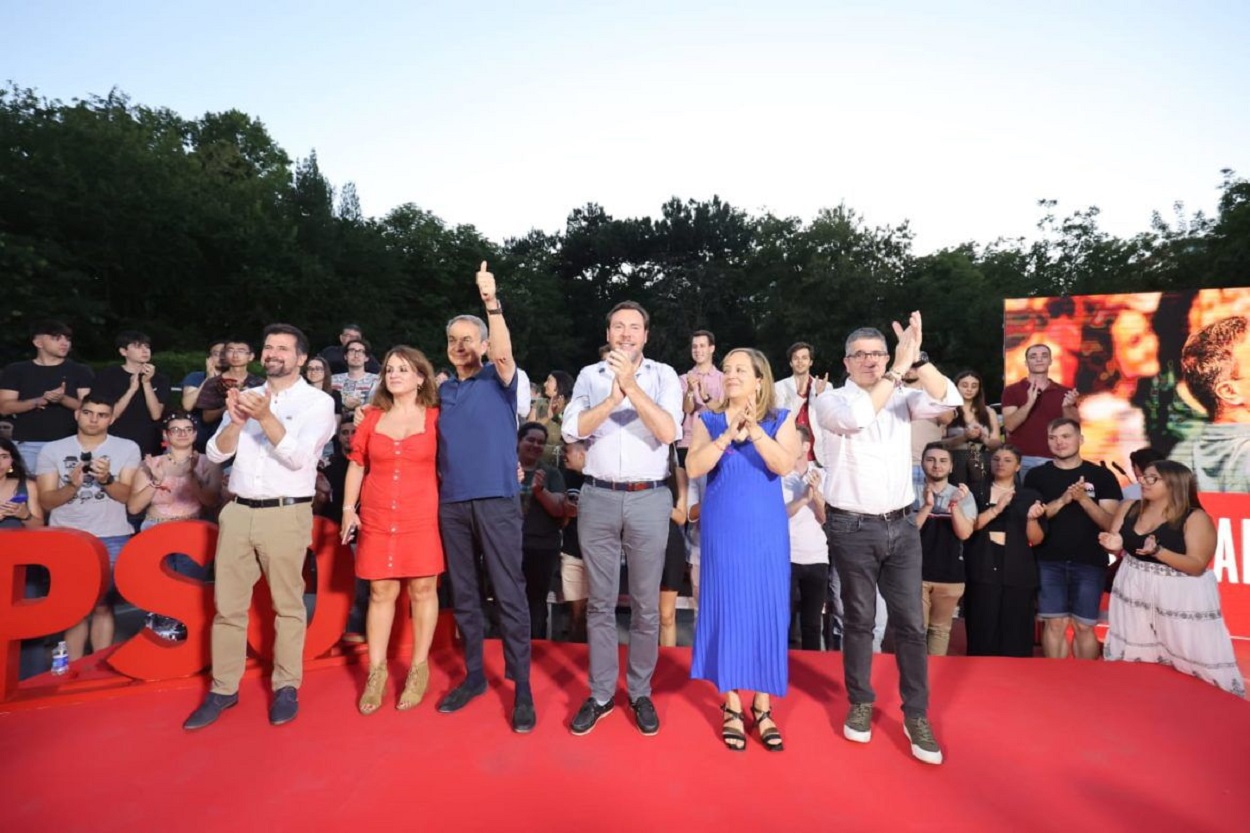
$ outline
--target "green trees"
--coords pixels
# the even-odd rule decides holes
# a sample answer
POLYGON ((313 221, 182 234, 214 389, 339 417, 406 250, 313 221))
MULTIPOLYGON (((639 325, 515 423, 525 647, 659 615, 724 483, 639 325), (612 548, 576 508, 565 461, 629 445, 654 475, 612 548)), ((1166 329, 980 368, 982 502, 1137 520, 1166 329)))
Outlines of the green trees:
POLYGON ((684 368, 690 331, 704 327, 717 333, 720 351, 746 344, 764 349, 783 376, 786 346, 799 339, 815 345, 817 371, 840 377, 842 341, 849 330, 865 324, 884 328, 914 308, 925 312, 927 350, 944 370, 981 369, 993 395, 1001 377, 1002 299, 1012 297, 1250 285, 1250 183, 1225 170, 1217 216, 1155 217, 1150 229, 1125 240, 1101 230, 1097 207, 1060 215, 1054 201, 1042 201, 1037 239, 974 242, 925 254, 916 253, 909 224, 873 225, 846 204, 822 210, 812 220, 746 212, 719 199, 669 199, 653 217, 615 218, 596 203, 573 209, 563 230, 492 243, 471 226, 450 226, 415 203, 401 205, 380 218, 366 218, 351 182, 336 190, 320 171, 315 152, 295 161, 274 141, 260 120, 236 110, 187 119, 168 110, 137 105, 118 92, 63 104, 12 85, 0 91, 0 349, 25 355, 28 322, 43 316, 63 317, 75 326, 78 351, 90 358, 110 358, 113 333, 130 325, 149 330, 160 349, 198 350, 219 333, 254 336, 267 321, 288 320, 303 326, 319 345, 330 341, 346 319, 359 322, 377 347, 408 341, 443 364, 443 323, 454 314, 478 309, 471 276, 484 258, 500 276, 520 364, 537 377, 554 368, 573 370, 593 359, 604 338, 604 313, 619 300, 637 299, 653 314, 648 353, 684 368))

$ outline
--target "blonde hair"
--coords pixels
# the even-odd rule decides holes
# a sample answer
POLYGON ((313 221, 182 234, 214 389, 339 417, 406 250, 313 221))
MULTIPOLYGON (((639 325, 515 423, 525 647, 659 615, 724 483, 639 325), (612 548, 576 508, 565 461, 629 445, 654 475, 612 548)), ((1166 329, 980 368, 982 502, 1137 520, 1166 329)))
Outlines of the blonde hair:
POLYGON ((385 366, 393 357, 406 363, 409 367, 423 376, 424 380, 417 392, 417 404, 427 407, 436 407, 439 403, 434 367, 421 351, 406 345, 400 345, 389 349, 382 362, 381 377, 370 403, 384 411, 390 410, 394 403, 394 399, 386 384, 385 366))
MULTIPOLYGON (((762 352, 753 348, 734 348, 727 352, 722 360, 722 371, 732 354, 739 353, 747 355, 750 361, 756 378, 761 381, 755 397, 755 412, 754 416, 757 421, 765 418, 773 413, 775 409, 775 400, 774 379, 769 362, 762 352)), ((728 404, 727 400, 720 404, 719 412, 723 412, 728 404)))

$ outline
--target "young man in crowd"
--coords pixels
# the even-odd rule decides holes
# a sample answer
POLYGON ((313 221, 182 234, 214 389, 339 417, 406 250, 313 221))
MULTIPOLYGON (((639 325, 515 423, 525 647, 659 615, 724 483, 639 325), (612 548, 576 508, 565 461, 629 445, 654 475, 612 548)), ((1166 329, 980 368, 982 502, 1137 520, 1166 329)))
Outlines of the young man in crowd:
POLYGON ((13 437, 28 471, 36 471, 39 452, 45 443, 70 436, 76 432, 76 413, 93 382, 93 373, 86 366, 68 359, 72 343, 72 330, 62 322, 51 320, 36 322, 31 332, 36 354, 35 359, 9 364, 0 375, 0 414, 11 418, 14 424, 13 437))
POLYGON ((366 367, 370 358, 370 346, 361 339, 354 339, 347 342, 342 349, 347 367, 346 372, 333 374, 331 380, 334 391, 341 392, 345 419, 349 419, 356 409, 369 402, 380 378, 377 373, 368 372, 366 367))
POLYGON ((715 337, 709 330, 698 330, 691 335, 690 348, 694 366, 679 378, 683 393, 683 411, 684 415, 682 435, 678 442, 679 465, 684 467, 695 420, 702 411, 720 407, 724 399, 723 374, 716 366, 714 360, 716 346, 715 337))
POLYGON ((1082 438, 1078 421, 1063 417, 1053 420, 1048 427, 1048 448, 1052 459, 1028 472, 1023 485, 1039 492, 1046 503, 1046 515, 1050 520, 1046 537, 1035 550, 1039 569, 1038 617, 1044 621, 1043 650, 1046 657, 1061 659, 1071 654, 1080 659, 1096 659, 1100 652, 1096 631, 1109 556, 1097 540, 1100 532, 1108 531, 1123 495, 1116 477, 1105 468, 1080 458, 1082 438), (1071 624, 1075 635, 1070 647, 1065 633, 1071 624))
POLYGON ((563 530, 560 572, 563 599, 569 605, 570 625, 570 640, 576 642, 586 642, 586 622, 588 586, 585 566, 583 561, 578 530, 578 518, 580 494, 584 481, 584 469, 586 458, 586 447, 583 441, 570 442, 565 442, 562 447, 560 470, 565 484, 566 492, 565 513, 568 520, 563 530))
POLYGON ((113 604, 117 599, 112 580, 112 569, 121 550, 134 531, 127 519, 126 503, 130 496, 132 481, 141 461, 140 449, 133 441, 109 435, 109 429, 114 413, 113 403, 90 393, 85 396, 75 414, 76 430, 73 435, 47 443, 41 448, 36 470, 40 504, 49 517, 48 526, 82 530, 99 538, 109 554, 109 574, 106 583, 107 591, 87 618, 67 630, 65 636, 71 661, 84 655, 88 634, 94 651, 110 647, 114 634, 113 604))
POLYGON ((925 446, 922 452, 922 464, 925 480, 917 494, 914 522, 920 532, 922 555, 922 608, 928 655, 943 656, 947 654, 955 611, 964 592, 966 582, 962 544, 973 534, 977 514, 975 499, 965 484, 956 485, 948 482, 953 466, 951 453, 937 440, 925 446))
MULTIPOLYGON (((348 368, 344 353, 346 345, 350 342, 363 340, 363 331, 359 324, 347 323, 341 329, 339 336, 339 343, 325 348, 319 354, 328 363, 331 374, 346 373, 348 368)), ((376 374, 381 372, 380 364, 373 358, 369 358, 365 366, 367 372, 376 374)))
POLYGON ((209 437, 217 430, 226 411, 228 395, 231 390, 238 391, 248 390, 262 386, 265 379, 250 372, 248 368, 255 355, 247 340, 233 339, 224 344, 225 369, 217 375, 206 379, 196 398, 195 409, 200 412, 202 423, 209 437))
POLYGON ((1063 416, 1079 423, 1076 391, 1050 379, 1048 374, 1052 363, 1052 350, 1047 344, 1036 344, 1026 350, 1027 377, 1003 389, 1002 398, 1003 427, 1010 435, 1010 442, 1022 453, 1021 478, 1027 477, 1028 471, 1051 460, 1047 435, 1049 423, 1063 416))
POLYGON ((161 420, 170 391, 170 379, 151 364, 151 345, 149 336, 138 331, 121 331, 116 340, 116 347, 123 360, 121 364, 108 367, 96 374, 93 389, 100 397, 114 402, 114 417, 110 434, 135 441, 143 455, 158 454, 161 447, 161 420))

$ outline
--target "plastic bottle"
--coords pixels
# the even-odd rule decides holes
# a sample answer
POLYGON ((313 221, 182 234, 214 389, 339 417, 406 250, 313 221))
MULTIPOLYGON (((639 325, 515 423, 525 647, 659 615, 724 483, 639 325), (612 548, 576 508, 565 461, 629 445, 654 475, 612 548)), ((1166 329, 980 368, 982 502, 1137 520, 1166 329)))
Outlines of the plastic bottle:
POLYGON ((52 661, 51 672, 55 675, 63 675, 67 673, 69 669, 69 660, 67 643, 63 640, 57 644, 52 653, 52 661))

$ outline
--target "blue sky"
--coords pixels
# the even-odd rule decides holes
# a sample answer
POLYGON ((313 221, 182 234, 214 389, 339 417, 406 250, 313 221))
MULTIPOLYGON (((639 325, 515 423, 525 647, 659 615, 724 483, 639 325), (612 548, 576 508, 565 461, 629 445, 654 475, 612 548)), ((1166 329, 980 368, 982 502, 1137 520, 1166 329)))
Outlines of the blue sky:
POLYGON ((169 107, 188 117, 235 107, 259 118, 293 158, 316 150, 323 170, 336 186, 354 180, 366 214, 377 215, 412 201, 453 223, 472 223, 493 239, 562 228, 569 211, 594 200, 615 216, 655 215, 668 197, 723 198, 742 209, 812 218, 818 209, 846 203, 875 225, 911 220, 920 253, 955 243, 1034 234, 1038 198, 1058 198, 1061 212, 1098 204, 1106 230, 1123 236, 1147 229, 1152 209, 1170 216, 1173 201, 1212 213, 1224 166, 1250 177, 1250 3, 1075 2, 1022 3, 854 2, 406 3, 242 2, 9 3, 0 29, 0 77, 62 101, 119 87, 140 104, 169 107))

